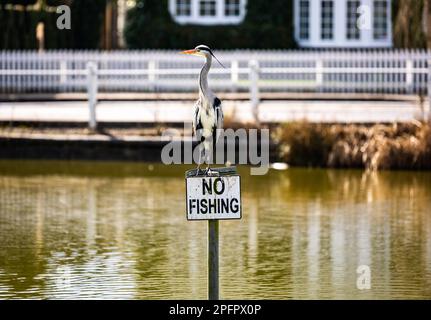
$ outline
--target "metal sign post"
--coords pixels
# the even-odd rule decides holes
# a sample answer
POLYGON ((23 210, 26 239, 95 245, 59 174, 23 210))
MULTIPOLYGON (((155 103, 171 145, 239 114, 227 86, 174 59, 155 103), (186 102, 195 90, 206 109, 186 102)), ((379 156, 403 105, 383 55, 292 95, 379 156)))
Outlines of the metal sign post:
POLYGON ((241 194, 240 177, 237 172, 235 167, 227 167, 225 168, 212 168, 209 174, 199 174, 196 169, 190 170, 186 172, 186 198, 187 218, 189 221, 194 220, 208 220, 208 296, 209 300, 219 300, 219 220, 241 219, 241 194))
POLYGON ((219 220, 208 220, 208 300, 219 300, 219 220))

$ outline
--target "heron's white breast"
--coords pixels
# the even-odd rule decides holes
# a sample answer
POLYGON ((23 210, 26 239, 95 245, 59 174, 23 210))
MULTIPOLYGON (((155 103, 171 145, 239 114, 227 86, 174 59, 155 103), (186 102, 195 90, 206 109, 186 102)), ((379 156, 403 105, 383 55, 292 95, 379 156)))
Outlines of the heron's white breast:
POLYGON ((202 109, 200 114, 202 126, 203 128, 203 136, 207 137, 212 135, 212 130, 215 124, 215 113, 213 108, 209 108, 208 112, 204 109, 202 109))

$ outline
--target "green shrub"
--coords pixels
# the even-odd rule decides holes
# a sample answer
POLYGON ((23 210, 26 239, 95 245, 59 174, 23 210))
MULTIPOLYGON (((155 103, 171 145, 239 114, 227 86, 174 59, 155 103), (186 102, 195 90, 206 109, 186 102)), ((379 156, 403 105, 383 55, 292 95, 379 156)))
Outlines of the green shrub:
MULTIPOLYGON (((0 49, 37 49, 36 31, 36 27, 39 22, 44 22, 45 28, 45 49, 96 49, 100 47, 101 30, 103 26, 104 10, 106 4, 106 0, 72 0, 51 0, 48 4, 54 4, 71 3, 71 8, 72 30, 58 30, 56 24, 57 19, 59 15, 55 12, 39 11, 27 11, 7 10, 4 8, 0 8, 0 41, 0 49)), ((27 2, 22 0, 22 3, 27 2)))
POLYGON ((290 48, 295 47, 293 36, 293 0, 273 0, 269 2, 265 0, 249 0, 247 6, 247 14, 243 23, 232 26, 220 26, 180 25, 174 22, 168 10, 168 0, 138 0, 135 8, 131 9, 128 13, 125 36, 128 47, 133 49, 148 48, 168 49, 173 48, 191 48, 201 43, 222 49, 252 48, 257 49, 280 48, 290 48))

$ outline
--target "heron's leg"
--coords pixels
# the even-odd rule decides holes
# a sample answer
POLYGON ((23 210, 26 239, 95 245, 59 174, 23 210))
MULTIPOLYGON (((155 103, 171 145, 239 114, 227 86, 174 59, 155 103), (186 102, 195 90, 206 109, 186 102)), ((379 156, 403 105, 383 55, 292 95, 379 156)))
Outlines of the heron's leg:
POLYGON ((208 158, 207 165, 205 170, 205 174, 207 174, 207 175, 211 174, 211 172, 209 160, 209 150, 208 153, 208 158))
MULTIPOLYGON (((211 160, 212 158, 212 164, 217 164, 216 153, 217 155, 217 140, 218 142, 217 134, 217 130, 219 129, 214 129, 214 130, 211 137, 210 138, 209 137, 210 141, 208 148, 208 152, 210 157, 211 160)), ((206 170, 208 175, 219 175, 219 172, 217 171, 213 171, 211 170, 209 165, 208 165, 206 170)))
POLYGON ((196 172, 196 176, 198 176, 200 172, 200 167, 202 163, 202 158, 203 158, 205 162, 205 153, 203 157, 202 155, 205 151, 204 144, 203 140, 202 142, 200 142, 198 146, 199 150, 199 157, 198 164, 196 172))
POLYGON ((207 142, 206 141, 205 150, 207 162, 207 166, 205 172, 206 175, 211 175, 210 163, 211 161, 211 153, 212 147, 211 143, 207 142))
POLYGON ((202 143, 199 143, 198 147, 199 149, 199 156, 198 163, 196 171, 196 176, 200 175, 199 174, 201 164, 202 154, 202 149, 201 147, 202 143))

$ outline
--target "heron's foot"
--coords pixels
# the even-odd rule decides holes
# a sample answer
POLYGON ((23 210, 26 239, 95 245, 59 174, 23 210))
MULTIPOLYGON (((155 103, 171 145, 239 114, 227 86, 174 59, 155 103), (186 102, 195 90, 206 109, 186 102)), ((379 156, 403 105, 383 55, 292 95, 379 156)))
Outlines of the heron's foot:
POLYGON ((205 175, 210 176, 218 176, 219 174, 219 172, 211 170, 212 169, 208 166, 205 171, 205 175))
POLYGON ((201 171, 199 165, 196 170, 196 176, 200 176, 199 175, 201 171))
POLYGON ((210 175, 211 171, 209 165, 208 165, 205 170, 204 173, 206 175, 210 175))

